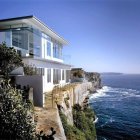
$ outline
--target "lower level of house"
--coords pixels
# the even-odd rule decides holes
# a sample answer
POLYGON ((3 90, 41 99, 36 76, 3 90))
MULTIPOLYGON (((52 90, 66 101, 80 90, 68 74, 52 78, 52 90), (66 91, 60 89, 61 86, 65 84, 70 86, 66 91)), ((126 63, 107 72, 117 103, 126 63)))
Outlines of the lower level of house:
POLYGON ((23 60, 24 63, 29 65, 30 66, 34 66, 35 70, 37 73, 34 75, 20 75, 21 71, 23 71, 23 68, 20 68, 14 71, 12 74, 16 74, 19 76, 16 76, 16 83, 19 85, 21 85, 21 87, 25 86, 29 85, 28 86, 33 88, 33 93, 34 105, 39 106, 43 106, 45 103, 45 94, 53 90, 54 86, 58 85, 61 86, 62 86, 70 82, 70 72, 71 66, 63 63, 53 62, 44 60, 36 59, 26 59, 28 58, 24 59, 23 60))

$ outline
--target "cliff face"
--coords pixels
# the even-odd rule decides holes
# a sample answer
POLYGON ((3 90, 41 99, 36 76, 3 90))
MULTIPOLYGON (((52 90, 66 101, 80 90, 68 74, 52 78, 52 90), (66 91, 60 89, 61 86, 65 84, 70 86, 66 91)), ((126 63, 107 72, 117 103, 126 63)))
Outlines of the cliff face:
MULTIPOLYGON (((39 119, 38 120, 37 126, 38 132, 41 130, 42 130, 46 133, 44 134, 50 134, 50 130, 49 132, 50 127, 53 127, 56 132, 55 136, 54 136, 56 140, 69 140, 69 139, 65 137, 66 133, 64 130, 64 125, 61 125, 64 123, 60 117, 62 116, 58 113, 60 113, 59 111, 65 115, 66 120, 65 122, 72 127, 73 127, 74 131, 74 133, 78 136, 78 140, 80 135, 79 133, 79 129, 78 131, 75 131, 75 126, 74 122, 75 122, 73 118, 74 118, 73 107, 76 104, 78 104, 83 107, 87 106, 88 102, 88 97, 87 97, 90 92, 90 91, 94 91, 101 87, 101 83, 100 74, 96 73, 86 72, 83 71, 78 69, 79 72, 76 74, 77 69, 73 71, 75 71, 74 74, 77 78, 81 78, 81 76, 80 75, 84 78, 84 81, 83 82, 71 83, 66 85, 62 87, 58 87, 60 86, 54 88, 53 91, 45 95, 46 96, 45 100, 45 108, 36 108, 35 110, 37 115, 39 119), (83 73, 81 74, 79 74, 79 73, 83 73)), ((79 124, 84 124, 84 120, 83 122, 79 121, 81 123, 79 124)), ((87 114, 92 114, 91 112, 87 112, 87 114)), ((79 115, 77 118, 80 119, 81 119, 79 115)), ((95 128, 94 126, 94 131, 96 134, 95 128)), ((91 139, 91 140, 95 140, 96 138, 95 139, 91 139)), ((89 125, 90 126, 88 122, 87 125, 89 125)), ((87 139, 83 139, 81 140, 85 140, 87 139)))
MULTIPOLYGON (((84 72, 84 80, 85 78, 84 82, 80 82, 79 84, 79 82, 74 84, 71 84, 71 86, 67 86, 69 87, 65 89, 63 93, 63 97, 60 103, 60 104, 63 108, 62 110, 63 112, 67 117, 68 122, 72 125, 73 123, 72 106, 75 106, 73 105, 78 104, 82 106, 85 106, 83 105, 87 104, 86 97, 88 96, 89 92, 94 92, 98 89, 101 88, 101 81, 100 74, 95 72, 84 72)), ((79 69, 78 70, 79 72, 79 69)), ((76 70, 75 71, 76 73, 76 70)))
MULTIPOLYGON (((75 121, 73 119, 73 107, 75 104, 79 104, 82 107, 86 107, 88 104, 88 97, 87 97, 90 92, 94 92, 98 89, 101 88, 101 81, 100 74, 95 72, 84 72, 84 71, 80 69, 81 70, 77 69, 79 70, 73 70, 72 74, 73 80, 75 77, 81 79, 81 77, 85 80, 81 81, 77 81, 74 83, 69 84, 61 88, 62 92, 59 96, 59 101, 57 103, 59 111, 61 110, 61 118, 63 113, 63 119, 65 115, 66 121, 64 124, 64 122, 61 120, 64 126, 63 127, 63 128, 67 128, 68 126, 67 125, 68 125, 72 126, 70 127, 75 127, 75 121), (66 123, 68 123, 69 124, 65 125, 65 124, 66 123), (60 97, 61 94, 61 99, 60 97)), ((96 132, 95 127, 94 125, 94 130, 96 136, 96 132)), ((65 131, 66 137, 67 135, 65 131)), ((82 122, 81 122, 82 124, 84 123, 82 122)), ((77 135, 79 135, 78 133, 77 135)))
POLYGON ((73 121, 72 108, 75 104, 78 104, 82 106, 85 99, 89 93, 90 90, 92 90, 92 83, 90 82, 83 82, 85 83, 80 83, 68 85, 68 86, 63 92, 63 97, 59 103, 63 108, 62 111, 67 117, 68 123, 72 125, 73 125, 73 121))
POLYGON ((85 72, 85 78, 87 81, 92 83, 92 87, 91 91, 94 92, 97 90, 95 89, 101 88, 101 81, 100 74, 95 72, 85 72))

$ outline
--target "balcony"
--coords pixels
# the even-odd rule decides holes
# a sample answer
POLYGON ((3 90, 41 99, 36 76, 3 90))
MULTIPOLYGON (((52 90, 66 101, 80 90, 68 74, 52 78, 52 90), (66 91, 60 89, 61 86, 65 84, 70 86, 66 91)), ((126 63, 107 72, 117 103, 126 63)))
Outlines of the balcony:
POLYGON ((63 63, 66 64, 71 65, 71 55, 63 55, 62 60, 63 58, 63 63))

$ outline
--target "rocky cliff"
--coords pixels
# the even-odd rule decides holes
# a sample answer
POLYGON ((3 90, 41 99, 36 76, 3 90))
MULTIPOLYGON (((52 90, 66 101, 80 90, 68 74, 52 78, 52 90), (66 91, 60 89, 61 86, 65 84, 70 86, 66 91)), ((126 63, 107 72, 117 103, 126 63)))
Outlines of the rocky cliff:
POLYGON ((101 88, 101 81, 100 74, 96 72, 85 72, 85 78, 87 81, 92 83, 92 87, 91 91, 94 92, 99 88, 101 88))
MULTIPOLYGON (((87 97, 90 92, 94 92, 99 88, 101 88, 101 81, 100 74, 95 72, 84 72, 84 76, 82 72, 82 76, 86 79, 82 82, 74 83, 68 85, 64 87, 63 91, 63 95, 60 102, 58 103, 61 107, 61 112, 66 116, 67 122, 69 125, 73 126, 74 124, 73 120, 73 116, 72 109, 75 104, 79 104, 82 107, 88 104, 88 97, 87 97)), ((76 71, 76 69, 74 72, 75 76, 76 71)), ((79 74, 79 70, 78 68, 78 72, 79 74)))
MULTIPOLYGON (((44 108, 36 108, 36 113, 38 117, 38 121, 36 129, 39 131, 42 130, 44 131, 46 135, 50 134, 49 127, 53 127, 56 132, 55 137, 56 140, 68 140, 70 139, 75 140, 80 139, 85 140, 87 139, 82 139, 82 136, 85 135, 84 132, 76 128, 75 127, 73 116, 74 116, 73 111, 73 106, 77 105, 78 103, 81 107, 83 109, 79 111, 81 112, 76 111, 77 115, 75 113, 75 117, 80 120, 82 118, 83 122, 79 121, 81 126, 86 124, 86 128, 87 127, 90 126, 89 123, 85 123, 87 122, 83 120, 86 118, 83 116, 91 114, 95 114, 93 113, 92 113, 88 110, 87 109, 85 113, 83 110, 84 106, 88 106, 88 97, 87 97, 90 92, 92 92, 101 87, 101 81, 100 76, 98 73, 84 72, 83 71, 78 69, 78 74, 75 74, 76 70, 74 70, 74 74, 77 78, 80 77, 81 79, 81 76, 77 76, 82 71, 82 76, 85 80, 82 82, 71 83, 64 86, 56 86, 53 90, 52 92, 46 94, 45 97, 46 103, 44 108), (70 138, 66 138, 67 134, 66 129, 68 133, 71 133, 70 138), (73 139, 73 137, 71 137, 71 135, 76 135, 77 139, 73 139), (83 117, 78 117, 82 115, 83 117)), ((93 130, 96 133, 94 124, 92 119, 91 125, 94 127, 93 130)), ((90 135, 89 133, 85 131, 86 134, 90 135)), ((89 139, 95 140, 96 138, 93 139, 93 137, 89 139)), ((90 120, 91 119, 87 119, 85 120, 90 120)))

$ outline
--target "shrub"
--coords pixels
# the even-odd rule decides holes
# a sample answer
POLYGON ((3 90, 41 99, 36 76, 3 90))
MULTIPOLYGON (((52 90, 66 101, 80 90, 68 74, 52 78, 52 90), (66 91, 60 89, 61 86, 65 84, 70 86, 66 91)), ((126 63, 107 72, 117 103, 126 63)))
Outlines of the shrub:
POLYGON ((60 110, 59 112, 62 123, 65 133, 65 134, 67 138, 67 140, 86 140, 84 133, 82 132, 74 126, 69 125, 67 122, 67 118, 60 110))
POLYGON ((95 117, 93 110, 89 108, 85 108, 83 111, 81 107, 79 104, 75 104, 73 107, 73 117, 74 125, 85 134, 86 138, 86 140, 94 140, 96 138, 96 134, 95 125, 94 126, 93 121, 95 117))
POLYGON ((12 47, 7 47, 5 43, 1 43, 3 44, 0 44, 0 75, 4 75, 2 76, 6 79, 10 78, 9 77, 9 73, 13 71, 15 69, 21 66, 23 66, 22 60, 20 56, 17 54, 16 50, 12 47))
POLYGON ((95 127, 93 123, 94 112, 91 109, 87 108, 83 110, 82 109, 80 105, 79 104, 75 104, 73 107, 73 117, 74 125, 72 126, 67 123, 67 117, 60 111, 62 110, 59 110, 60 116, 62 122, 66 137, 67 137, 67 140, 95 140, 96 138, 96 134, 95 127))
POLYGON ((35 126, 32 119, 32 115, 29 109, 30 109, 30 103, 26 103, 22 98, 21 91, 11 87, 10 85, 2 85, 4 86, 0 86, 0 138, 3 139, 13 139, 26 140, 31 140, 35 138, 35 126))

